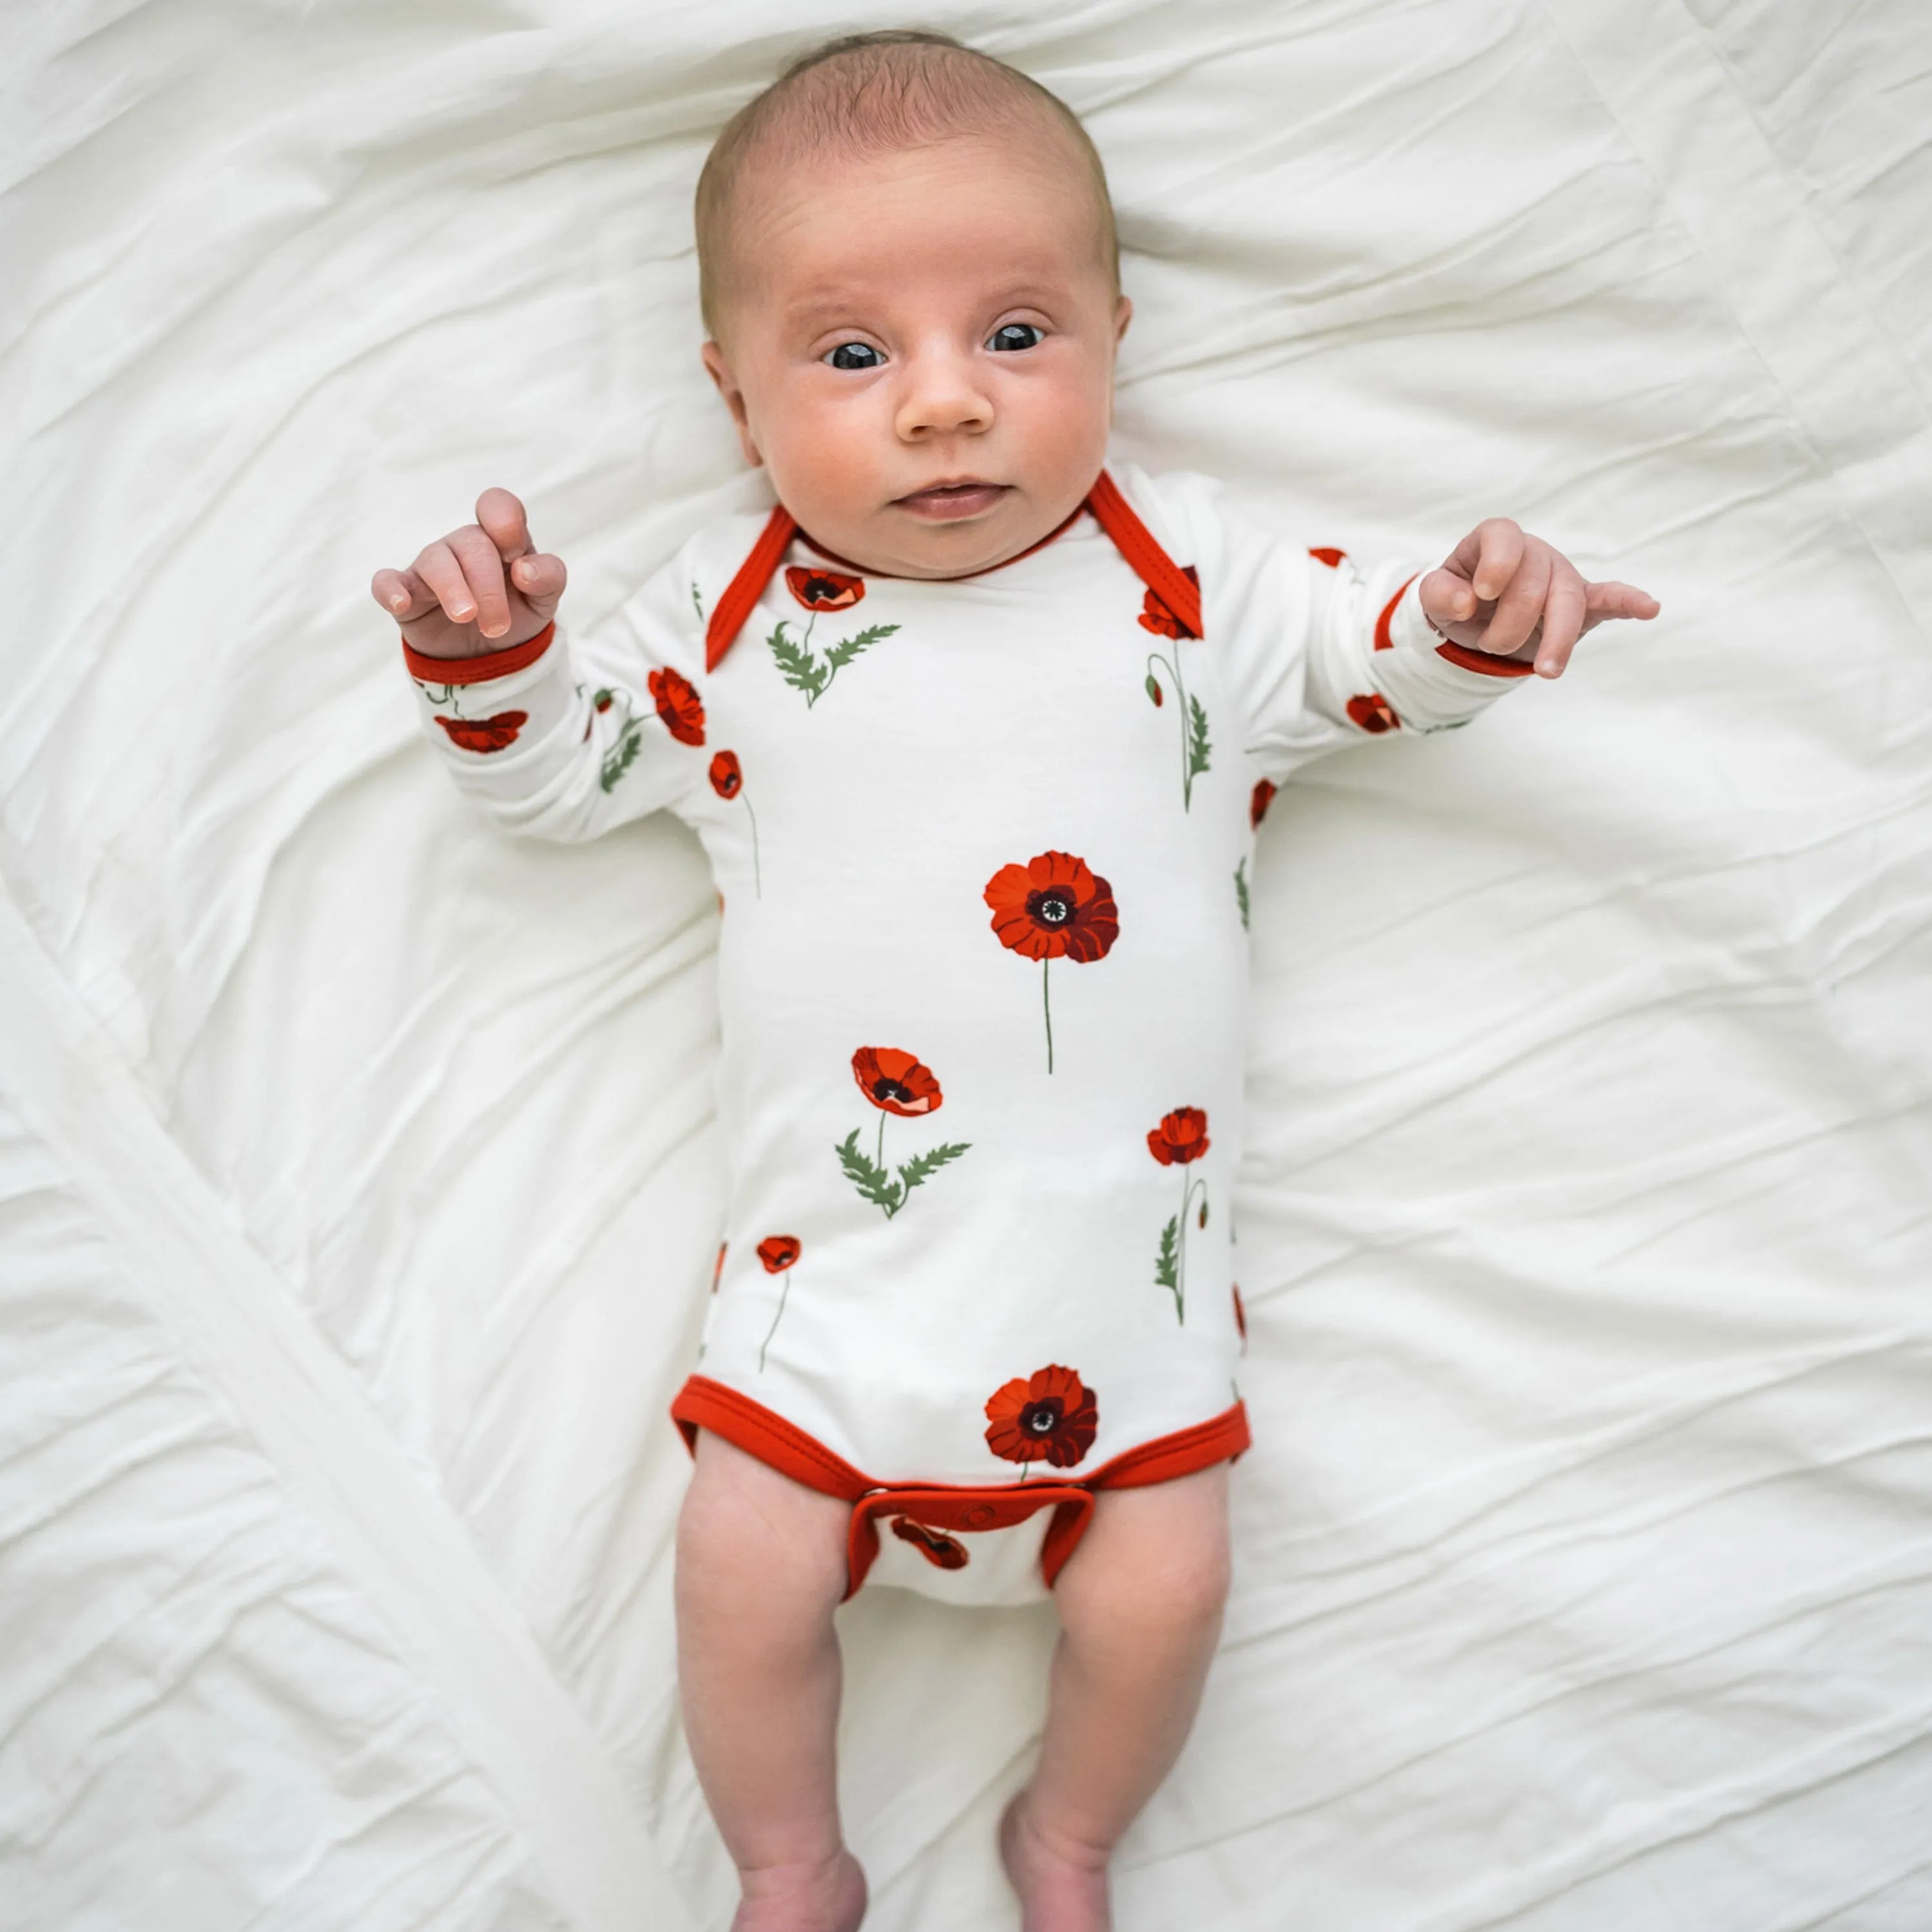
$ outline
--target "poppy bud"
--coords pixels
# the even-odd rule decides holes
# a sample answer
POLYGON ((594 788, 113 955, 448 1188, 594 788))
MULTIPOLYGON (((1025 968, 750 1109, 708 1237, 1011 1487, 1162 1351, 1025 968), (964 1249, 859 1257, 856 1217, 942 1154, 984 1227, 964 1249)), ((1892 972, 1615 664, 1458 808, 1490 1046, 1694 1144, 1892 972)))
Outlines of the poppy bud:
POLYGON ((1198 1212, 1197 1223, 1198 1228, 1204 1230, 1208 1223, 1208 1208, 1207 1201, 1204 1198, 1198 1212))
POLYGON ((1145 687, 1151 702, 1157 709, 1164 704, 1164 697, 1160 686, 1155 676, 1150 671, 1145 679, 1145 687))

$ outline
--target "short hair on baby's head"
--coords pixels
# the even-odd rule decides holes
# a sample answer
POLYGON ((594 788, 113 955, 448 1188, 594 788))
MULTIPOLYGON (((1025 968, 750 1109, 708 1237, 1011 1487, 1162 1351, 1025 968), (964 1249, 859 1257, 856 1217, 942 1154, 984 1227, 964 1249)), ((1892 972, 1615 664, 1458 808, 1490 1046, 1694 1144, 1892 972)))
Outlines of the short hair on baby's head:
POLYGON ((1065 142, 1095 196, 1099 252, 1118 292, 1118 248, 1112 207, 1101 158, 1078 118, 1055 94, 1015 68, 943 34, 916 30, 891 30, 840 36, 802 55, 728 122, 715 142, 698 181, 694 208, 701 310, 708 334, 717 337, 728 293, 731 222, 737 193, 752 161, 794 162, 826 151, 864 157, 928 145, 964 135, 1047 133, 1065 142))

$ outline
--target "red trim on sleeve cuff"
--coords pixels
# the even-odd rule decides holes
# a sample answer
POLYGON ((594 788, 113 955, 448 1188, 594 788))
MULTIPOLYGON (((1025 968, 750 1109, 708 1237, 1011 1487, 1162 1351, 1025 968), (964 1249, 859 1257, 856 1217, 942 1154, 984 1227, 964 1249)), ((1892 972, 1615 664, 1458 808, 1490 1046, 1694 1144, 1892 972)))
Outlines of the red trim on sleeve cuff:
POLYGON ((412 676, 424 682, 461 687, 502 678, 529 667, 542 656, 555 637, 554 620, 526 641, 480 656, 456 658, 437 658, 418 652, 404 642, 403 646, 406 666, 412 676))
POLYGON ((1393 648, 1393 641, 1390 629, 1394 614, 1406 591, 1416 580, 1419 572, 1405 581, 1384 605, 1377 619, 1373 634, 1373 650, 1378 652, 1393 648))
POLYGON ((1534 675, 1534 662, 1502 657, 1469 649, 1449 641, 1436 646, 1437 655, 1460 668, 1482 675, 1504 679, 1518 678, 1534 675))

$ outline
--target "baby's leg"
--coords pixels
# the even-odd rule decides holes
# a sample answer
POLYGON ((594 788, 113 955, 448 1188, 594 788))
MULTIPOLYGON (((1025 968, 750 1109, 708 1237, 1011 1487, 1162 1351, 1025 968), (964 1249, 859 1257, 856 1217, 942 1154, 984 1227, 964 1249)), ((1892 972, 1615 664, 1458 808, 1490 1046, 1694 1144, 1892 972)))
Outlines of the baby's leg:
POLYGON ((1190 1730, 1218 1636, 1228 1580, 1226 1464, 1161 1485, 1099 1493, 1089 1530, 1061 1573, 1054 1592, 1063 1630, 1053 1662, 1048 1715, 1040 1762, 1028 1788, 1010 1806, 1001 1826, 1001 1854, 1022 1903, 1024 1932, 1105 1932, 1109 1924, 1106 1868, 1114 1845, 1173 1764, 1190 1730))
POLYGON ((864 1876, 843 1844, 836 1804, 835 1739, 842 1672, 832 1614, 845 1588, 848 1505, 795 1483, 719 1438, 704 1432, 680 1522, 676 1575, 680 1686, 685 1726, 700 1783, 739 1874, 742 1895, 734 1932, 854 1932, 866 1910, 864 1876))

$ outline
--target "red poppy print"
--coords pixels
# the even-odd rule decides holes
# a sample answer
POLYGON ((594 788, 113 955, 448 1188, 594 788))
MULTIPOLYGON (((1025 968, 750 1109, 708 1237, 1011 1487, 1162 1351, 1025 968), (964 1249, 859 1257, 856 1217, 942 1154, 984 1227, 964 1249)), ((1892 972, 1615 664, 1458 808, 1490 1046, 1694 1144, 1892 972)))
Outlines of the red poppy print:
POLYGON ((992 912, 992 929, 1004 946, 1041 963, 1048 1072, 1053 1072, 1054 1055, 1048 970, 1052 959, 1064 957, 1077 964, 1090 963, 1105 957, 1119 934, 1118 914, 1110 886, 1079 857, 1051 850, 1035 856, 1025 865, 1008 864, 988 880, 982 896, 992 912))
POLYGON ((784 572, 785 582, 792 596, 803 608, 814 613, 844 610, 857 604, 865 596, 865 584, 861 577, 840 572, 796 566, 788 567, 784 572))
MULTIPOLYGON (((1172 654, 1151 652, 1146 658, 1144 686, 1150 701, 1159 710, 1165 700, 1161 671, 1174 686, 1178 715, 1184 810, 1190 809, 1193 778, 1210 769, 1211 754, 1208 718, 1198 696, 1190 697, 1185 687, 1180 640, 1192 635, 1178 621, 1165 603, 1150 587, 1145 593, 1143 612, 1138 620, 1143 628, 1173 640, 1172 654)), ((1190 566, 1184 572, 1191 581, 1198 583, 1195 568, 1190 566)))
POLYGON ((1057 1468, 1071 1468, 1083 1460, 1097 1433, 1097 1397, 1072 1370, 1049 1364, 1024 1378, 1016 1378, 1004 1384, 986 1403, 984 1411, 989 1424, 985 1438, 994 1455, 1024 1466, 1042 1460, 1057 1468))
POLYGON ((1205 1111, 1190 1106, 1170 1111, 1146 1137, 1150 1153, 1162 1166, 1179 1166, 1182 1168, 1183 1197, 1178 1214, 1168 1220, 1162 1231, 1156 1255, 1155 1284, 1169 1291, 1174 1297, 1178 1322, 1185 1324, 1186 1247, 1190 1217, 1201 1230, 1206 1227, 1208 1212, 1207 1182, 1190 1174, 1191 1166, 1205 1155, 1210 1145, 1205 1111))
POLYGON ((903 1207, 911 1191, 970 1148, 969 1143, 946 1143, 915 1156, 892 1171, 884 1162, 884 1142, 887 1117, 920 1118, 939 1110, 944 1098, 939 1082, 929 1069, 910 1053, 892 1048, 862 1047, 854 1054, 850 1064, 856 1083, 880 1114, 874 1155, 868 1157, 859 1144, 860 1130, 856 1128, 835 1149, 843 1172, 862 1198, 880 1208, 889 1220, 903 1207))
POLYGON ((1400 720, 1388 700, 1378 692, 1352 697, 1346 705, 1347 716, 1359 728, 1372 735, 1400 729, 1400 720))
POLYGON ((796 1235, 776 1234, 764 1238, 757 1245, 755 1252, 768 1275, 782 1275, 784 1278, 773 1318, 759 1351, 758 1368, 761 1373, 765 1367, 767 1351, 784 1313, 791 1282, 790 1271, 802 1254, 802 1244, 796 1235))
POLYGON ((1147 1136, 1149 1148, 1155 1159, 1164 1166, 1190 1163, 1204 1156, 1210 1147, 1205 1112, 1198 1108, 1187 1107, 1164 1114, 1159 1126, 1147 1136))
POLYGON ((1257 782, 1251 794, 1250 808, 1251 829, 1258 830, 1280 788, 1273 782, 1263 778, 1257 782))
POLYGON ((658 714, 674 739, 687 745, 700 747, 705 742, 705 713, 698 692, 692 682, 674 669, 664 668, 651 670, 646 683, 658 714))
POLYGON ((746 790, 742 764, 736 752, 728 748, 718 751, 710 761, 708 772, 710 785, 718 797, 727 802, 742 799, 751 834, 754 880, 754 896, 762 898, 761 868, 757 820, 746 790))
POLYGON ((892 1048, 862 1048, 853 1056, 852 1066, 855 1080, 872 1104, 886 1112, 907 1117, 933 1112, 944 1102, 941 1088, 930 1070, 910 1054, 892 1048))
POLYGON ((1338 568, 1342 562, 1346 560, 1347 554, 1341 549, 1330 547, 1311 547, 1307 552, 1310 556, 1330 568, 1338 568))
MULTIPOLYGON (((1184 626, 1163 599, 1150 587, 1145 591, 1142 611, 1138 620, 1142 628, 1174 640, 1193 634, 1184 626)), ((1183 574, 1198 588, 1199 580, 1196 568, 1191 565, 1183 567, 1183 574)))
POLYGON ((514 742, 530 716, 526 711, 514 709, 479 721, 434 716, 434 722, 446 731, 452 742, 459 748, 474 753, 488 754, 500 751, 514 742))
POLYGON ((785 569, 785 582, 794 598, 810 614, 801 636, 793 637, 784 620, 778 621, 766 643, 784 680, 805 696, 808 710, 826 693, 839 671, 880 640, 897 632, 897 624, 871 625, 826 646, 822 656, 812 649, 812 633, 821 614, 848 610, 862 600, 866 588, 860 577, 835 571, 794 566, 785 569))
POLYGON ((957 1538, 904 1516, 893 1518, 890 1526, 894 1534, 916 1548, 927 1560, 943 1570, 957 1570, 967 1566, 970 1558, 965 1546, 957 1538))

